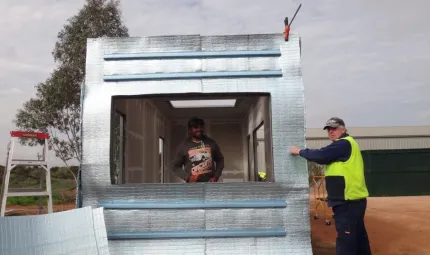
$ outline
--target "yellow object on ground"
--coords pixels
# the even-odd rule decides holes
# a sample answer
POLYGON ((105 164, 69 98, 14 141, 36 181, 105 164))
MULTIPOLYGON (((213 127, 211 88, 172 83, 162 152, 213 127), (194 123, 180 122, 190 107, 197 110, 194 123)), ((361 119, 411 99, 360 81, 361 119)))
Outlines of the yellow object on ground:
POLYGON ((266 180, 266 173, 264 172, 258 172, 259 177, 264 181, 266 180))

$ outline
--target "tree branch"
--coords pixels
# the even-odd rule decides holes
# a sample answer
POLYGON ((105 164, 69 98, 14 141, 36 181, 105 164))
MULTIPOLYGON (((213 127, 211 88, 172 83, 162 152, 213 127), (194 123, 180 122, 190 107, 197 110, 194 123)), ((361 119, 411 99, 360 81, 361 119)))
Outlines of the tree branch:
MULTIPOLYGON (((57 36, 57 41, 53 50, 52 55, 58 66, 43 83, 36 84, 36 96, 23 104, 23 108, 18 111, 14 122, 18 128, 28 131, 38 131, 49 132, 52 137, 48 140, 49 150, 54 150, 56 156, 66 164, 76 180, 77 179, 67 162, 71 159, 77 159, 80 163, 82 158, 80 128, 81 106, 80 102, 81 85, 85 80, 86 48, 87 38, 114 37, 128 37, 128 29, 122 23, 119 2, 112 0, 86 0, 85 4, 74 16, 69 19, 57 36)), ((34 146, 41 143, 21 139, 20 143, 30 146, 34 146)))

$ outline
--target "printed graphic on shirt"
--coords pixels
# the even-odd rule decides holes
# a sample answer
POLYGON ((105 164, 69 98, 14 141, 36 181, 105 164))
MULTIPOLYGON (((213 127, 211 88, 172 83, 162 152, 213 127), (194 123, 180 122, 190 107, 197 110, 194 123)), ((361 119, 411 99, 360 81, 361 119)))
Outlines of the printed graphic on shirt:
POLYGON ((193 175, 199 175, 207 173, 212 172, 213 160, 212 161, 211 149, 209 146, 201 147, 203 146, 198 146, 192 148, 188 150, 188 155, 189 159, 192 164, 191 173, 193 175))

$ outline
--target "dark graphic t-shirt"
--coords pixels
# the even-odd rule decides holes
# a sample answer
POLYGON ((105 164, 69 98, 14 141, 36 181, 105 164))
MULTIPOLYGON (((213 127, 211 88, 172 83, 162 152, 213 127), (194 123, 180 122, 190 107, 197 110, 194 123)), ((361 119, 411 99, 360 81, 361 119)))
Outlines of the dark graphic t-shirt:
POLYGON ((211 151, 211 147, 207 145, 201 144, 199 145, 188 149, 188 159, 191 163, 191 175, 200 175, 210 173, 214 171, 213 167, 214 165, 212 158, 211 151))
POLYGON ((201 142, 194 142, 190 139, 185 140, 178 149, 177 153, 173 162, 173 168, 175 173, 187 182, 190 175, 194 175, 198 176, 198 182, 207 182, 210 178, 214 177, 218 179, 220 176, 224 166, 224 159, 219 147, 215 141, 208 137, 204 137, 201 142), (183 165, 185 169, 181 169, 183 165))

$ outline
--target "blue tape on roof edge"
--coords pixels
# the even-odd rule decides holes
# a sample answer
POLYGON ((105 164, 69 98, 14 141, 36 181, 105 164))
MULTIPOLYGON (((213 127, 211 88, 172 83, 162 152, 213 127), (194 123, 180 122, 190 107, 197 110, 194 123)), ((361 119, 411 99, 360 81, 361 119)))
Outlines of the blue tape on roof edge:
POLYGON ((104 81, 108 82, 111 81, 115 82, 122 81, 134 81, 153 80, 176 79, 191 79, 214 78, 242 78, 265 77, 282 77, 282 70, 264 70, 260 71, 237 71, 215 72, 190 72, 168 73, 156 73, 140 74, 118 75, 104 75, 104 81))
POLYGON ((230 58, 241 57, 280 57, 281 55, 280 50, 257 50, 253 51, 200 51, 186 52, 188 51, 180 52, 159 52, 137 53, 124 53, 104 54, 104 61, 121 60, 129 60, 152 59, 175 59, 198 58, 221 58, 226 57, 230 58))
POLYGON ((248 201, 157 201, 153 202, 141 201, 100 201, 98 204, 99 207, 103 207, 106 209, 194 209, 217 208, 285 208, 287 205, 286 201, 282 200, 250 200, 248 201))
POLYGON ((107 234, 108 240, 119 240, 142 239, 168 239, 191 238, 235 238, 258 237, 286 237, 286 230, 283 228, 279 228, 277 229, 255 229, 233 230, 202 230, 180 231, 158 231, 150 232, 152 231, 144 232, 108 232, 107 234))

